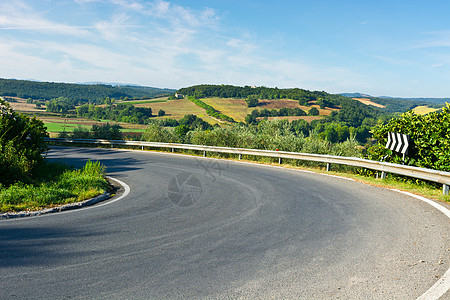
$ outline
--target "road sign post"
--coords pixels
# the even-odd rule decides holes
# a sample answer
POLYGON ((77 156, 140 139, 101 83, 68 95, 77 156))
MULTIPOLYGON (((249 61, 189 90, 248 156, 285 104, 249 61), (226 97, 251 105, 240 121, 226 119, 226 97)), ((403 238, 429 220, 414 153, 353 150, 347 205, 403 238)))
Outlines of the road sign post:
POLYGON ((405 157, 408 153, 408 151, 410 143, 410 139, 408 135, 398 133, 390 132, 388 134, 388 140, 386 146, 386 148, 399 153, 403 154, 403 161, 405 161, 405 157))

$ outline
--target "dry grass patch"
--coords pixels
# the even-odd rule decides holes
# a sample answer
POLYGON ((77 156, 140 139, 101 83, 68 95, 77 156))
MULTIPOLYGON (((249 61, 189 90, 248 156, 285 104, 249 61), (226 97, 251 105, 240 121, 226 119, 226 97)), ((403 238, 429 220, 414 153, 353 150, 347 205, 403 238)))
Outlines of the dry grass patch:
MULTIPOLYGON (((269 110, 274 109, 278 110, 285 107, 290 108, 299 108, 307 113, 311 107, 315 107, 319 109, 319 115, 329 115, 334 110, 338 110, 340 109, 330 108, 320 109, 318 105, 304 106, 299 105, 298 101, 294 100, 285 99, 271 100, 259 100, 259 103, 257 107, 247 107, 246 103, 244 99, 222 98, 218 98, 204 98, 200 100, 211 106, 222 113, 231 117, 238 122, 244 122, 246 116, 254 110, 260 110, 267 109, 269 110)), ((305 117, 295 117, 295 119, 304 119, 309 122, 313 120, 305 117)), ((317 117, 311 117, 315 119, 322 117, 317 117)))
POLYGON ((430 113, 433 112, 437 111, 438 109, 431 108, 427 106, 418 106, 413 109, 414 112, 419 115, 425 115, 430 113))
POLYGON ((43 107, 44 109, 38 109, 36 108, 36 104, 28 104, 25 99, 14 97, 6 97, 8 98, 12 98, 17 102, 10 102, 8 101, 12 108, 17 111, 25 113, 37 113, 37 112, 41 113, 45 113, 45 107, 44 105, 43 107))
POLYGON ((367 98, 351 98, 358 101, 366 105, 370 105, 381 108, 385 108, 386 106, 376 103, 367 98))
POLYGON ((150 103, 136 104, 135 107, 149 107, 152 109, 153 115, 157 115, 158 111, 161 109, 166 113, 164 117, 157 117, 154 119, 171 118, 179 120, 184 116, 188 114, 196 115, 201 118, 205 121, 211 124, 215 124, 219 122, 208 115, 205 110, 199 107, 190 101, 186 99, 177 99, 175 100, 169 100, 165 102, 150 103))

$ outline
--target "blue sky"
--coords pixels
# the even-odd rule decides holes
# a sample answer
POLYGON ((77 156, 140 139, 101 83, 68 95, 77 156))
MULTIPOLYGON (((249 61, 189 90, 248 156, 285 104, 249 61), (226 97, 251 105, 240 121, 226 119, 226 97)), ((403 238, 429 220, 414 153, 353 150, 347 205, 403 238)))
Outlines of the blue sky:
POLYGON ((390 0, 364 1, 344 0, 340 1, 322 0, 308 1, 280 0, 276 1, 238 0, 143 1, 139 0, 0 0, 0 77, 59 82, 89 82, 93 81, 127 83, 166 88, 178 88, 199 84, 217 84, 250 85, 285 88, 296 87, 312 90, 323 90, 331 93, 350 92, 364 92, 375 96, 424 97, 450 97, 450 0, 405 1, 390 0))

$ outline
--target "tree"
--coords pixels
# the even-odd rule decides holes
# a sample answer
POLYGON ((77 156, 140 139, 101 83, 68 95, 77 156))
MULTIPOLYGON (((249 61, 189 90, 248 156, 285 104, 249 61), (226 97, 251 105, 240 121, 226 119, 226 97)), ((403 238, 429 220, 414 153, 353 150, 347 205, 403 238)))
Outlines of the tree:
POLYGON ((247 107, 256 107, 259 103, 258 96, 256 95, 249 95, 245 101, 247 105, 247 107))
POLYGON ((308 112, 308 115, 312 116, 316 116, 319 115, 319 111, 316 107, 312 107, 308 112))
POLYGON ((165 111, 161 109, 158 111, 158 117, 161 117, 165 115, 165 111))
POLYGON ((111 125, 108 123, 99 125, 94 124, 91 129, 92 133, 92 137, 95 139, 101 139, 118 140, 122 139, 121 127, 117 124, 111 125))
POLYGON ((87 139, 91 138, 91 135, 88 129, 83 127, 80 124, 78 127, 74 129, 71 135, 72 138, 77 139, 87 139))
POLYGON ((326 140, 332 143, 336 143, 337 142, 339 138, 338 134, 333 126, 331 126, 326 129, 325 134, 326 140))
POLYGON ((42 154, 47 148, 44 138, 47 134, 43 122, 35 118, 30 118, 26 115, 15 112, 8 103, 0 98, 0 186, 11 184, 18 180, 26 178, 30 178, 35 167, 43 161, 42 154))

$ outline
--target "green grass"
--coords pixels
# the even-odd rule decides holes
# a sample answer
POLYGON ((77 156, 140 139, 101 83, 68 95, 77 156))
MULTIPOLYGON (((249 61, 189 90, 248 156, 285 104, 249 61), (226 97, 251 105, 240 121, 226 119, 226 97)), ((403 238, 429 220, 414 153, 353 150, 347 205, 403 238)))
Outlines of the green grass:
POLYGON ((140 128, 142 129, 122 129, 122 132, 136 132, 141 133, 145 132, 146 129, 144 128, 140 128))
POLYGON ((30 183, 26 183, 20 182, 8 187, 0 188, 0 212, 28 210, 35 210, 85 200, 101 194, 108 189, 108 183, 104 177, 105 173, 105 168, 98 162, 94 162, 88 161, 82 169, 78 170, 74 170, 64 165, 53 163, 46 163, 36 171, 35 179, 30 183))
POLYGON ((47 131, 50 132, 62 132, 64 131, 69 132, 73 132, 74 129, 79 127, 80 126, 87 129, 89 129, 93 126, 75 124, 65 123, 66 124, 61 123, 57 123, 45 122, 45 126, 47 127, 47 131))

